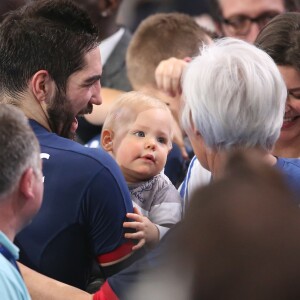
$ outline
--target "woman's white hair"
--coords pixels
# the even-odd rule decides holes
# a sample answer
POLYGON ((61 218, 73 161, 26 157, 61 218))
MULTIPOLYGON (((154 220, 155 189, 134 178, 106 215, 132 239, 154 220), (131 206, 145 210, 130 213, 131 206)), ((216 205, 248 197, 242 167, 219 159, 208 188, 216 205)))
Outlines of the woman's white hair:
POLYGON ((225 150, 236 146, 245 148, 260 147, 266 150, 271 150, 279 136, 284 114, 287 93, 285 84, 275 63, 266 53, 252 45, 240 40, 229 38, 217 40, 213 45, 204 46, 200 55, 192 60, 188 66, 183 76, 183 95, 185 102, 182 113, 182 124, 187 133, 192 127, 200 133, 206 145, 212 149, 225 150))

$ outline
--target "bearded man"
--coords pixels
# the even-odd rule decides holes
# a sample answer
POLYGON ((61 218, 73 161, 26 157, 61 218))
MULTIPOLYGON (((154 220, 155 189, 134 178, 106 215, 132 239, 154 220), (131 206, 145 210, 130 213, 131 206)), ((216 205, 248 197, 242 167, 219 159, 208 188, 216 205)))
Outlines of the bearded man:
POLYGON ((122 225, 126 218, 126 213, 133 210, 127 186, 117 165, 111 157, 103 151, 88 149, 71 140, 75 135, 78 124, 77 120, 78 116, 92 111, 93 105, 101 105, 100 84, 102 68, 99 50, 99 34, 86 13, 69 0, 43 0, 33 1, 5 18, 0 27, 0 102, 13 104, 21 109, 30 120, 30 124, 40 143, 43 162, 45 193, 41 209, 32 223, 17 236, 16 243, 20 249, 20 262, 46 275, 85 290, 89 282, 92 264, 97 260, 105 277, 113 274, 129 264, 136 255, 131 255, 133 244, 125 239, 122 225))

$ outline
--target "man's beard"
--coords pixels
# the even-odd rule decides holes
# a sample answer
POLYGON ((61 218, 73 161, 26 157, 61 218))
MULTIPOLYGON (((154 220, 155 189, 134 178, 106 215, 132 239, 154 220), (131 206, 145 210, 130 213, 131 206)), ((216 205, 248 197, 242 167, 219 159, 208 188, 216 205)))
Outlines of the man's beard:
MULTIPOLYGON (((48 117, 49 115, 49 121, 52 131, 58 135, 62 137, 74 140, 76 136, 75 131, 71 130, 74 122, 76 122, 76 115, 74 115, 72 108, 72 100, 67 98, 64 92, 57 91, 55 95, 47 109, 48 117)), ((82 115, 84 114, 91 113, 93 109, 93 105, 89 102, 86 107, 79 112, 78 115, 82 115)))

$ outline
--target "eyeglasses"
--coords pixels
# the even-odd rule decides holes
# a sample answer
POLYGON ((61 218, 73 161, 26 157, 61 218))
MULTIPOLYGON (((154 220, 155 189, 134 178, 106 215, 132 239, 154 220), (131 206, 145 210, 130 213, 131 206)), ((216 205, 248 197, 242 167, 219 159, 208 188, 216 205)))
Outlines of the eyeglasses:
POLYGON ((244 15, 238 15, 225 19, 223 19, 223 23, 226 25, 228 30, 230 34, 240 36, 244 36, 248 34, 250 30, 251 24, 254 23, 258 24, 258 25, 260 29, 264 26, 273 18, 279 14, 278 12, 266 12, 254 18, 249 17, 244 15))

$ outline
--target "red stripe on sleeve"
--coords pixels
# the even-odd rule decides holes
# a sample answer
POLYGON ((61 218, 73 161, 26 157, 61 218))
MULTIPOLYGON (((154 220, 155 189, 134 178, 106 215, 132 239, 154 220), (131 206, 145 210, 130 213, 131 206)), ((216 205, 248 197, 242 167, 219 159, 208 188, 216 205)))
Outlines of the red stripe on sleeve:
POLYGON ((99 264, 104 264, 109 263, 114 264, 112 263, 117 262, 124 257, 125 257, 131 253, 133 251, 132 248, 134 245, 134 243, 130 241, 128 241, 117 248, 111 252, 100 255, 97 258, 99 264))
POLYGON ((101 286, 101 289, 93 295, 93 300, 119 300, 119 299, 112 289, 107 281, 101 286))

